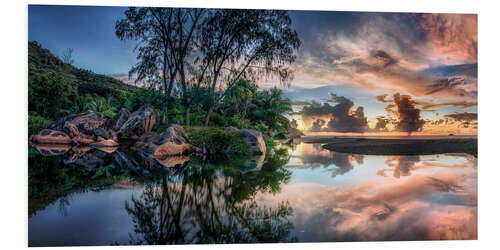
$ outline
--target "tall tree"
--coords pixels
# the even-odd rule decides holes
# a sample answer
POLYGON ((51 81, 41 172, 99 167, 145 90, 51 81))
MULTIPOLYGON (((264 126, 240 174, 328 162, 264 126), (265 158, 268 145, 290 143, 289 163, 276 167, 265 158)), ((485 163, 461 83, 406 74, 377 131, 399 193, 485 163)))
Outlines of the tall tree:
POLYGON ((189 119, 190 108, 192 101, 189 88, 188 69, 195 62, 188 62, 187 60, 195 48, 195 40, 205 9, 190 9, 180 8, 174 10, 173 27, 173 35, 171 36, 170 46, 171 46, 170 50, 175 61, 175 67, 179 73, 182 92, 182 103, 185 109, 185 124, 190 126, 190 117, 189 119))
POLYGON ((239 79, 244 78, 255 80, 265 77, 277 76, 282 84, 288 84, 293 77, 293 73, 288 66, 295 61, 294 51, 301 45, 296 32, 291 28, 291 20, 286 11, 276 10, 249 10, 219 9, 210 11, 203 23, 199 44, 199 53, 200 57, 199 61, 204 63, 210 69, 206 72, 212 77, 208 84, 209 98, 204 123, 207 127, 212 112, 219 102, 239 79))
POLYGON ((161 123, 165 123, 171 94, 175 79, 178 73, 176 65, 176 60, 170 50, 175 46, 171 44, 174 31, 173 25, 174 19, 174 8, 139 8, 131 7, 125 11, 125 18, 118 20, 115 26, 115 32, 118 38, 125 40, 129 39, 138 41, 137 47, 139 52, 136 58, 140 61, 129 70, 129 76, 137 75, 136 82, 147 78, 161 82, 165 94, 162 113, 161 123))

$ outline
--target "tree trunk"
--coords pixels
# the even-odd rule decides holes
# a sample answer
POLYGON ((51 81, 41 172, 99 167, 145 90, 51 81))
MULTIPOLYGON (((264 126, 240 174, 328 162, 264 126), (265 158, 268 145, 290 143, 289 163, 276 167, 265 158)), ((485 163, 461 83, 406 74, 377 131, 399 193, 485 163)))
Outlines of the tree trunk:
POLYGON ((187 106, 186 104, 185 111, 185 124, 186 126, 190 126, 190 104, 188 104, 187 106))
POLYGON ((166 79, 164 80, 165 88, 165 99, 164 101, 162 115, 162 119, 161 124, 164 124, 168 120, 167 116, 168 114, 169 102, 168 98, 169 100, 172 91, 174 79, 177 74, 177 70, 175 70, 169 81, 169 82, 167 87, 167 83, 166 79))
POLYGON ((209 107, 206 113, 204 121, 204 126, 208 126, 209 121, 211 113, 212 113, 213 107, 209 107))

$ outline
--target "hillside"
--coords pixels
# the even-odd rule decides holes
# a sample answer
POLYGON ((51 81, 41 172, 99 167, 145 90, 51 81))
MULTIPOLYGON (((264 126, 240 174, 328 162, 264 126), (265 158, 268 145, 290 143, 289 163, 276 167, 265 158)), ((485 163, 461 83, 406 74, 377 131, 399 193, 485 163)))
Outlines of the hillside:
MULTIPOLYGON (((68 64, 66 64, 57 57, 52 54, 49 50, 44 48, 36 42, 28 42, 28 54, 29 74, 34 73, 53 72, 60 75, 69 83, 81 89, 85 89, 89 87, 84 85, 91 85, 97 89, 104 88, 129 91, 133 91, 138 88, 124 83, 114 78, 108 76, 97 74, 85 69, 80 69, 68 64)), ((87 91, 93 92, 89 89, 87 91)))
POLYGON ((106 109, 106 105, 110 106, 123 107, 129 97, 140 88, 128 85, 118 80, 108 76, 94 73, 88 70, 77 68, 69 64, 67 64, 36 42, 28 42, 28 71, 29 113, 34 113, 48 119, 52 120, 61 117, 70 113, 77 113, 95 110, 96 108, 90 108, 89 104, 97 104, 97 109, 106 109))

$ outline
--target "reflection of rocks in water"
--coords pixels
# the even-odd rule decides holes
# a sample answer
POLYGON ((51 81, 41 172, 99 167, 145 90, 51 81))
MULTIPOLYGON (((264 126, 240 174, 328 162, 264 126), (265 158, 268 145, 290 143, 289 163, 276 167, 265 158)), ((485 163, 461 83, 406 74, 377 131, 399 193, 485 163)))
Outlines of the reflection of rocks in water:
POLYGON ((151 176, 151 173, 147 170, 139 165, 136 160, 119 151, 115 151, 113 155, 115 162, 123 169, 128 169, 132 171, 134 173, 140 176, 151 176))
POLYGON ((173 156, 171 157, 167 157, 163 159, 156 159, 156 161, 164 167, 168 169, 170 175, 176 175, 181 173, 187 166, 189 162, 189 156, 173 156))
POLYGON ((89 169, 93 169, 104 166, 105 164, 105 156, 107 153, 100 151, 94 150, 94 151, 75 154, 74 153, 72 158, 65 159, 62 161, 66 164, 73 164, 85 167, 89 169))
POLYGON ((157 159, 158 162, 164 166, 168 168, 174 168, 179 166, 184 165, 189 161, 189 156, 176 156, 172 157, 166 157, 162 159, 157 159))
POLYGON ((58 156, 66 154, 71 148, 71 146, 66 144, 40 144, 35 146, 35 148, 44 156, 58 156))
POLYGON ((419 162, 420 162, 420 156, 392 156, 388 157, 385 163, 390 167, 388 168, 384 168, 377 171, 377 175, 383 176, 387 176, 386 171, 393 171, 393 176, 396 178, 400 178, 400 176, 409 176, 411 175, 411 171, 415 168, 415 164, 419 162))
POLYGON ((158 169, 171 175, 175 175, 181 171, 186 167, 189 160, 188 156, 167 157, 158 159, 151 155, 140 151, 135 151, 126 153, 119 151, 117 147, 104 147, 94 148, 86 146, 76 146, 57 144, 32 144, 43 156, 54 157, 66 164, 71 164, 81 166, 90 169, 94 169, 102 167, 114 162, 123 170, 128 169, 132 173, 139 176, 151 176, 152 169, 158 169))
POLYGON ((257 171, 261 169, 263 165, 265 159, 265 155, 256 155, 245 161, 239 168, 240 172, 245 173, 251 171, 257 171))

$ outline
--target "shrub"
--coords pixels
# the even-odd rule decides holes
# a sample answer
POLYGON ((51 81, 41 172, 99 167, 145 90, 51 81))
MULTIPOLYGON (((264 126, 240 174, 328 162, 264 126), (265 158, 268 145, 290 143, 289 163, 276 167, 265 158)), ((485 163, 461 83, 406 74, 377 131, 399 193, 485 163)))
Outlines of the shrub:
POLYGON ((233 126, 239 128, 253 128, 251 124, 251 121, 247 119, 242 119, 238 114, 234 115, 230 118, 229 119, 228 124, 229 126, 233 126))
POLYGON ((106 110, 102 112, 102 114, 110 118, 113 118, 114 117, 116 113, 114 111, 110 110, 106 110))
POLYGON ((228 123, 227 118, 222 115, 218 113, 214 112, 210 115, 209 124, 209 126, 222 127, 226 127, 228 123))
POLYGON ((60 75, 50 72, 51 73, 39 74, 34 74, 36 73, 29 74, 28 81, 28 94, 29 98, 28 103, 28 107, 30 111, 34 111, 41 115, 55 119, 63 116, 60 110, 71 108, 73 105, 72 101, 76 99, 78 95, 77 91, 62 77, 60 75))
POLYGON ((247 155, 249 152, 249 148, 241 138, 238 131, 226 131, 220 128, 197 128, 191 127, 187 129, 188 135, 191 143, 196 146, 201 148, 205 148, 210 159, 227 159, 233 156, 238 156, 247 155))
POLYGON ((37 134, 38 132, 47 127, 47 125, 51 123, 51 121, 42 117, 35 113, 31 113, 33 114, 28 115, 28 131, 29 135, 37 134))

